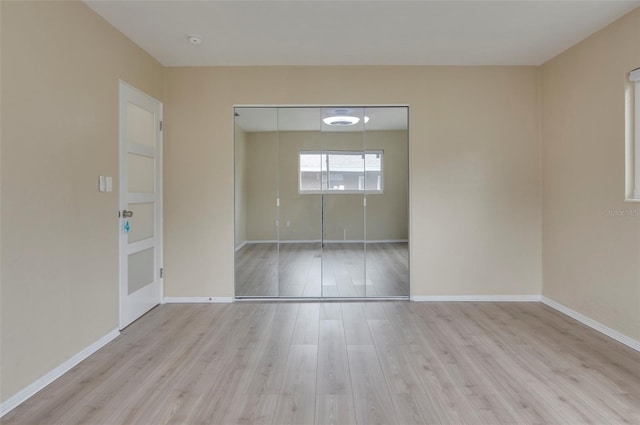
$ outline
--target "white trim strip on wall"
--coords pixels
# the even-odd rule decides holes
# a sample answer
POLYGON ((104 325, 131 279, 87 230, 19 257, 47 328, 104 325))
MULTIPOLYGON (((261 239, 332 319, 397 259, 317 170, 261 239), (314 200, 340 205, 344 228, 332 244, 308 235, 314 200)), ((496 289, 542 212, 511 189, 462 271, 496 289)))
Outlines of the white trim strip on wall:
POLYGON ((233 303, 233 297, 165 297, 163 301, 165 303, 233 303))
POLYGON ((32 383, 0 404, 0 417, 5 415, 50 384, 84 360, 120 335, 119 329, 115 329, 110 332, 75 355, 37 380, 32 383))
POLYGON ((324 242, 325 244, 330 243, 332 244, 347 243, 408 243, 408 239, 398 239, 376 240, 323 240, 317 239, 315 240, 249 240, 244 242, 239 246, 241 247, 247 244, 254 244, 279 243, 283 244, 302 243, 317 243, 324 242))
MULTIPOLYGON (((328 104, 233 104, 233 108, 326 108, 328 104)), ((356 105, 360 108, 377 107, 405 107, 409 108, 412 106, 408 103, 404 104, 365 104, 359 103, 356 105)), ((354 104, 332 104, 328 105, 332 108, 353 108, 354 104)))
POLYGON ((547 297, 543 296, 541 298, 542 303, 570 317, 595 330, 629 347, 640 352, 640 342, 608 327, 598 322, 547 297))
POLYGON ((633 126, 633 137, 630 141, 632 144, 633 153, 632 157, 633 165, 632 171, 634 175, 634 179, 633 183, 634 187, 634 200, 640 200, 640 69, 637 69, 631 73, 634 83, 633 93, 634 101, 632 121, 630 124, 633 126))
POLYGON ((417 302, 538 302, 542 299, 540 295, 441 295, 425 296, 413 295, 410 300, 417 302))

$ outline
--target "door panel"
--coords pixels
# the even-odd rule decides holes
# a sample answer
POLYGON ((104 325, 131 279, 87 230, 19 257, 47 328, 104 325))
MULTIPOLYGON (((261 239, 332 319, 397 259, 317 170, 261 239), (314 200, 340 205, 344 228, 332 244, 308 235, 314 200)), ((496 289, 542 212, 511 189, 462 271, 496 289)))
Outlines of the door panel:
POLYGON ((319 192, 321 185, 321 161, 318 155, 303 153, 316 151, 319 147, 320 138, 317 132, 295 130, 293 124, 302 116, 316 120, 321 118, 320 108, 279 108, 278 117, 279 143, 278 147, 279 227, 279 297, 321 297, 322 220, 321 211, 322 196, 319 192))
POLYGON ((128 180, 128 192, 133 193, 155 193, 155 157, 136 154, 128 153, 127 158, 128 180))
POLYGON ((121 81, 120 88, 120 210, 119 214, 120 266, 120 328, 122 329, 161 302, 162 296, 162 277, 160 271, 162 266, 161 197, 162 167, 161 159, 162 145, 162 134, 161 130, 162 108, 161 103, 121 81))
POLYGON ((129 203, 129 210, 133 212, 133 216, 129 218, 130 228, 128 236, 128 242, 131 243, 136 242, 154 237, 155 231, 155 202, 148 202, 144 203, 129 203))
POLYGON ((156 128, 155 126, 157 118, 154 112, 146 109, 142 106, 135 105, 135 103, 128 101, 127 107, 128 139, 129 143, 135 143, 144 145, 155 148, 156 144, 156 128))
POLYGON ((323 245, 322 255, 323 297, 366 297, 364 238, 365 239, 363 190, 364 168, 363 152, 364 146, 363 108, 323 108, 320 132, 326 176, 326 182, 323 194, 323 245), (328 125, 324 119, 336 115, 346 115, 358 118, 359 124, 343 126, 328 125))
POLYGON ((235 208, 236 226, 240 220, 243 224, 235 229, 235 296, 240 297, 279 297, 279 255, 278 236, 279 209, 277 205, 278 193, 278 113, 277 108, 235 108, 235 153, 235 208))
POLYGON ((365 157, 366 178, 365 182, 366 204, 366 297, 406 297, 410 295, 409 286, 408 217, 408 186, 409 182, 408 159, 408 109, 403 107, 387 108, 370 107, 365 109, 365 115, 371 117, 370 124, 391 116, 395 117, 396 126, 393 130, 381 131, 370 131, 366 128, 365 149, 368 153, 365 157))
POLYGON ((129 255, 128 256, 128 295, 130 295, 141 289, 154 281, 155 269, 155 252, 154 248, 148 248, 129 255))

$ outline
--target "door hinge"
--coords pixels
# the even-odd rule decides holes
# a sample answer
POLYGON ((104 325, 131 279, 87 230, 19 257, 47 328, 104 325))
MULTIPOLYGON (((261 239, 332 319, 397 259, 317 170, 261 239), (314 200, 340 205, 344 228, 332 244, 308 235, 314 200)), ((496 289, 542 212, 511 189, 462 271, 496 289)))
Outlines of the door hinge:
POLYGON ((159 123, 159 127, 160 131, 163 131, 163 123, 162 119, 159 123))
POLYGON ((163 278, 164 270, 163 268, 160 268, 160 278, 163 278))

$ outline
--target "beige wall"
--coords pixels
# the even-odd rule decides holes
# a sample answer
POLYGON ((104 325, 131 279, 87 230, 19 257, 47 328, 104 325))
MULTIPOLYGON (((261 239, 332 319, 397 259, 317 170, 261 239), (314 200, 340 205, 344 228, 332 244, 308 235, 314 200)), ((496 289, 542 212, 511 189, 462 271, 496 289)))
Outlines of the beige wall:
POLYGON ((640 215, 619 216, 616 212, 640 211, 640 203, 624 203, 625 177, 625 122, 624 100, 627 72, 640 66, 640 8, 548 62, 542 67, 543 109, 542 165, 543 185, 543 257, 544 295, 635 339, 640 341, 640 215))
MULTIPOLYGON (((248 166, 245 171, 248 187, 247 240, 253 241, 278 239, 276 223, 279 215, 273 203, 279 192, 280 201, 279 218, 280 225, 279 240, 321 240, 322 209, 320 195, 299 193, 298 179, 299 152, 303 150, 362 150, 364 145, 363 132, 329 132, 291 131, 275 133, 249 133, 246 158, 248 166)), ((406 131, 369 131, 366 135, 366 149, 383 150, 383 167, 384 189, 382 194, 370 194, 367 198, 367 240, 406 240, 408 236, 407 198, 408 188, 408 143, 406 131)), ((325 195, 325 240, 362 240, 364 227, 363 194, 325 195)), ((236 138, 236 151, 243 140, 236 138)), ((245 225, 236 221, 236 231, 245 225)), ((236 167, 239 158, 236 154, 236 167)))
POLYGON ((118 327, 118 192, 98 193, 98 175, 114 176, 114 187, 118 188, 118 79, 122 79, 160 99, 163 93, 163 69, 158 63, 80 2, 11 2, 1 1, 2 176, 1 365, 1 399, 6 399, 118 327))
POLYGON ((539 69, 535 67, 204 67, 200 68, 167 68, 165 75, 165 118, 168 123, 165 133, 165 290, 166 296, 233 296, 233 109, 233 105, 286 104, 410 104, 410 172, 411 186, 410 229, 412 272, 412 291, 414 295, 539 294, 541 287, 539 121, 539 69))
POLYGON ((237 248, 243 244, 246 240, 247 193, 247 168, 246 161, 247 139, 245 131, 236 125, 235 130, 235 189, 235 247, 237 248))

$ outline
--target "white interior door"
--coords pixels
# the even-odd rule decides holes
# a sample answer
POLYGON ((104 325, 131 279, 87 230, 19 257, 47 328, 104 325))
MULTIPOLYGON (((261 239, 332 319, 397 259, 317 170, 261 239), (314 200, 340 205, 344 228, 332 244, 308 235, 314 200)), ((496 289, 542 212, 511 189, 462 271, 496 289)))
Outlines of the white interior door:
POLYGON ((162 103, 123 82, 120 82, 120 137, 119 184, 120 208, 119 212, 120 310, 120 329, 124 328, 162 301, 162 206, 161 201, 162 185, 162 103))

